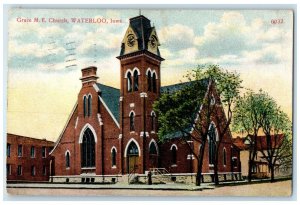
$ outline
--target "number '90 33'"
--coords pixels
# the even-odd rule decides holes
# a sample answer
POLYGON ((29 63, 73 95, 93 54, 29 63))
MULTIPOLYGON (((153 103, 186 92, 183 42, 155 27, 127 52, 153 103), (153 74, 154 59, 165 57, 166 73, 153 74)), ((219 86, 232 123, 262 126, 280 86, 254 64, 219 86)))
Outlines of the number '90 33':
POLYGON ((271 24, 283 24, 284 23, 283 19, 272 19, 271 22, 271 24))

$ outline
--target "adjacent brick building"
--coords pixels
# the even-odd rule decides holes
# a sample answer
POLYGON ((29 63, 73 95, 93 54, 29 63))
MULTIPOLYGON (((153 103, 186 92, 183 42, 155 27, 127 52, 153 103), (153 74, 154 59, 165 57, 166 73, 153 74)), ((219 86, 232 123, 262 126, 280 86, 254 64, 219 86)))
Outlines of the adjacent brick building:
POLYGON ((7 181, 48 181, 50 173, 50 158, 49 154, 52 149, 54 145, 54 142, 42 139, 38 139, 11 134, 7 133, 7 152, 6 165, 7 181))
MULTIPOLYGON (((161 63, 164 59, 160 56, 159 47, 159 40, 155 28, 151 26, 149 19, 141 15, 130 19, 129 26, 122 41, 120 56, 116 57, 120 60, 120 90, 97 82, 97 68, 92 66, 82 69, 82 87, 78 95, 77 101, 69 118, 51 154, 54 167, 52 181, 71 181, 75 182, 92 181, 109 177, 116 177, 134 173, 143 174, 153 168, 164 168, 171 173, 194 173, 196 165, 194 158, 189 152, 186 144, 182 144, 179 136, 172 136, 172 140, 162 144, 158 143, 158 128, 157 117, 152 107, 155 100, 159 99, 160 94, 166 89, 176 89, 181 86, 175 85, 161 87, 161 63)), ((228 131, 221 143, 220 156, 225 156, 225 165, 221 159, 219 169, 222 174, 240 172, 239 165, 233 166, 232 161, 240 162, 238 152, 233 152, 230 130, 228 131)), ((208 174, 213 171, 208 161, 208 153, 205 154, 203 171, 208 174)), ((224 116, 223 108, 219 106, 218 114, 224 116)), ((212 119, 211 127, 216 129, 216 137, 218 131, 212 119)), ((200 144, 194 143, 195 149, 199 149, 200 144)), ((207 89, 214 85, 207 82, 207 89)))

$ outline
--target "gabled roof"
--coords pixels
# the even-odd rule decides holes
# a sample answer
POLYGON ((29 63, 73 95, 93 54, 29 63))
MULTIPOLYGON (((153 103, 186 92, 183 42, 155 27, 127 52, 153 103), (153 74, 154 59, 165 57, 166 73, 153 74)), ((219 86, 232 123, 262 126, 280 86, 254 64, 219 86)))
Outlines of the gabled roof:
MULTIPOLYGON (((161 93, 163 93, 167 92, 172 93, 182 89, 186 86, 190 85, 190 84, 195 81, 190 81, 192 82, 183 82, 175 84, 164 86, 163 85, 160 89, 161 93)), ((209 83, 209 80, 208 79, 205 79, 201 80, 201 84, 202 82, 207 87, 209 83)))
POLYGON ((248 145, 246 144, 245 143, 245 138, 242 138, 238 136, 237 138, 232 138, 232 141, 233 143, 237 148, 241 150, 245 150, 248 149, 248 145))
MULTIPOLYGON (((273 148, 271 149, 278 148, 282 145, 284 139, 284 135, 283 134, 280 134, 276 135, 272 135, 270 136, 271 142, 271 148, 273 148)), ((257 136, 257 150, 266 150, 268 149, 267 142, 267 136, 257 136)), ((253 135, 249 135, 249 136, 252 140, 254 137, 253 135)))
MULTIPOLYGON (((248 150, 251 145, 252 144, 248 141, 254 139, 254 137, 253 135, 249 135, 246 137, 240 138, 242 137, 233 138, 233 144, 241 150, 248 150)), ((279 148, 282 144, 284 139, 284 135, 283 134, 279 134, 277 135, 271 135, 271 147, 274 148, 279 148)), ((267 150, 268 146, 267 145, 267 137, 265 136, 257 136, 257 144, 256 146, 258 151, 267 150)))
POLYGON ((119 89, 109 86, 98 83, 97 82, 97 87, 100 89, 101 93, 101 98, 103 99, 110 111, 118 122, 119 122, 119 107, 120 91, 119 89))

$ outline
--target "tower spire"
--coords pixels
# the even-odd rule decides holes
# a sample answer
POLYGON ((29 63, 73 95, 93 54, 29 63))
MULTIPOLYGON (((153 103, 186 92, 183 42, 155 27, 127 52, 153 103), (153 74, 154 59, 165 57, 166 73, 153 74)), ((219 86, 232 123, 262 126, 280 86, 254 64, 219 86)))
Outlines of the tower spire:
POLYGON ((141 15, 141 9, 139 9, 139 15, 141 15))

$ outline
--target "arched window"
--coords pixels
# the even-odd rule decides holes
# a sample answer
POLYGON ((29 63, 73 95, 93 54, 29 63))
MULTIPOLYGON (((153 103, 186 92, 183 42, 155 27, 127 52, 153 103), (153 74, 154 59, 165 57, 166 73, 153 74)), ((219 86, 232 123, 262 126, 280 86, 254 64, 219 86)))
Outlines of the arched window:
POLYGON ((172 164, 176 164, 177 162, 177 151, 176 146, 172 146, 171 150, 172 156, 172 164))
POLYGON ((111 155, 112 167, 115 167, 116 165, 116 150, 117 149, 113 148, 112 149, 111 155))
POLYGON ((157 150, 154 142, 151 142, 149 150, 150 155, 157 155, 157 150))
POLYGON ((136 69, 134 72, 134 91, 138 91, 139 84, 138 80, 139 82, 138 72, 136 69))
POLYGON ((133 141, 129 144, 127 152, 127 156, 132 155, 134 155, 138 156, 139 154, 139 150, 135 142, 133 141))
POLYGON ((215 126, 214 123, 211 123, 208 133, 209 138, 208 136, 209 152, 209 164, 212 165, 214 164, 214 160, 216 152, 216 147, 217 135, 217 131, 215 126))
POLYGON ((84 133, 82 140, 81 151, 81 166, 84 167, 95 167, 95 141, 94 136, 92 132, 89 128, 87 128, 84 133))
POLYGON ((148 91, 151 91, 151 80, 152 82, 151 75, 151 71, 149 70, 147 74, 147 79, 148 87, 148 91))
POLYGON ((226 149, 224 147, 223 152, 223 164, 225 167, 227 163, 226 156, 226 149))
POLYGON ((156 117, 154 112, 152 112, 151 115, 151 131, 155 131, 155 119, 156 117))
POLYGON ((134 121, 134 112, 131 112, 130 115, 130 131, 134 131, 135 130, 134 121))
POLYGON ((152 80, 153 92, 156 92, 156 75, 157 74, 153 73, 152 80))
POLYGON ((88 114, 86 115, 91 116, 92 110, 92 98, 90 94, 88 97, 88 114))
POLYGON ((132 81, 131 77, 132 77, 130 72, 128 72, 127 77, 127 90, 128 92, 132 92, 132 81))
POLYGON ((84 118, 87 114, 87 100, 86 96, 84 96, 83 101, 83 106, 84 118))
POLYGON ((67 150, 65 157, 66 163, 66 168, 70 168, 70 154, 67 150))

